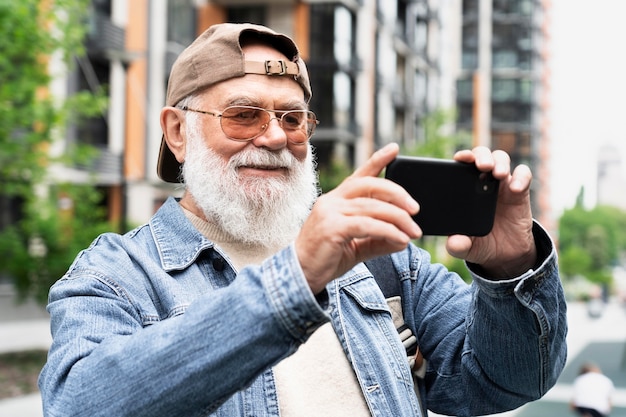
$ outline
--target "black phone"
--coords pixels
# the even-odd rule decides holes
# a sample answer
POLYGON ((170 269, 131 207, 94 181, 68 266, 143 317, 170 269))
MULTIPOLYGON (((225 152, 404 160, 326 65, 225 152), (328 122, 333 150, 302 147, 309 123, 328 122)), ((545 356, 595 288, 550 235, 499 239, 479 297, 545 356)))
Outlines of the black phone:
POLYGON ((401 185, 420 205, 420 212, 413 217, 422 230, 424 235, 435 235, 446 236, 457 234, 472 236, 483 236, 489 233, 493 226, 499 186, 499 181, 489 173, 479 171, 474 164, 442 159, 406 156, 399 156, 386 167, 385 177, 401 185))

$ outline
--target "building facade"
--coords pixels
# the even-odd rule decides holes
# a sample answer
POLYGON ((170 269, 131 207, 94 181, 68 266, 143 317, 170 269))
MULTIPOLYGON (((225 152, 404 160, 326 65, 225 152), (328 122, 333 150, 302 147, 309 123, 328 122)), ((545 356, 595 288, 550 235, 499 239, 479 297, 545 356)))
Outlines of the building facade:
MULTIPOLYGON (((424 118, 437 109, 458 109, 457 129, 473 132, 474 142, 509 151, 515 163, 528 163, 536 174, 533 191, 533 210, 540 215, 549 213, 547 194, 547 132, 543 115, 546 109, 544 68, 546 23, 544 4, 539 0, 308 0, 93 0, 92 15, 93 30, 87 44, 89 54, 70 83, 70 89, 90 88, 96 83, 106 84, 110 92, 110 109, 87 130, 74 129, 64 140, 90 142, 102 150, 96 169, 98 186, 106 191, 110 217, 129 227, 146 221, 167 197, 182 192, 180 187, 162 182, 155 173, 161 134, 159 114, 164 102, 168 75, 175 58, 200 33, 213 24, 223 22, 250 22, 263 24, 294 37, 310 71, 313 94, 310 106, 321 121, 312 139, 322 168, 338 157, 352 167, 361 164, 376 148, 393 141, 410 147, 425 141, 424 118)), ((75 168, 61 167, 56 174, 60 177, 82 178, 75 168)))
POLYGON ((553 228, 549 200, 549 141, 549 67, 549 32, 550 2, 539 0, 462 0, 462 37, 461 68, 457 83, 458 129, 472 130, 474 143, 508 151, 514 165, 522 163, 529 165, 534 173, 532 195, 533 213, 549 229, 553 228))
MULTIPOLYGON (((299 46, 309 69, 314 93, 310 105, 321 121, 312 140, 322 168, 338 157, 350 166, 359 165, 377 148, 393 140, 410 145, 423 140, 422 119, 443 102, 453 103, 453 88, 441 89, 441 41, 442 13, 436 2, 424 0, 262 1, 231 0, 227 1, 185 0, 93 0, 90 21, 93 26, 87 41, 87 54, 69 80, 69 90, 92 89, 99 85, 106 85, 110 93, 110 105, 108 110, 81 128, 73 128, 59 145, 61 149, 75 141, 92 144, 102 151, 95 166, 97 186, 104 190, 111 219, 130 226, 146 221, 167 196, 179 193, 181 188, 162 182, 156 175, 156 164, 161 135, 159 114, 164 101, 169 70, 176 57, 198 34, 213 24, 223 22, 252 22, 266 25, 292 36, 299 46), (447 91, 449 97, 442 99, 442 91, 447 91)), ((55 167, 55 175, 62 180, 87 178, 87 172, 77 167, 55 167)))

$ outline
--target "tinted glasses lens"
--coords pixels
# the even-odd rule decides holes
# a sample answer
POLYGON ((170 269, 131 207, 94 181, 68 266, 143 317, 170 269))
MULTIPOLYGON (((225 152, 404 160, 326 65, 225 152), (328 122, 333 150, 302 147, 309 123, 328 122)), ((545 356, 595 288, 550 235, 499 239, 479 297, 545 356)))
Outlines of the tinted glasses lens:
POLYGON ((311 120, 310 112, 302 110, 303 111, 292 111, 284 113, 281 118, 281 123, 283 128, 291 140, 299 143, 307 141, 311 135, 314 118, 311 120))
POLYGON ((235 107, 226 108, 222 114, 221 121, 222 128, 225 134, 233 139, 244 140, 252 139, 260 134, 265 128, 270 119, 269 113, 261 109, 246 107, 235 107))
MULTIPOLYGON (((225 109, 221 115, 221 123, 222 129, 227 136, 232 139, 245 141, 254 139, 263 133, 267 128, 272 117, 271 113, 261 108, 242 106, 232 106, 225 109)), ((305 143, 312 135, 317 121, 314 113, 307 110, 294 110, 285 112, 276 111, 276 117, 279 119, 281 127, 285 132, 289 140, 295 143, 305 143)))

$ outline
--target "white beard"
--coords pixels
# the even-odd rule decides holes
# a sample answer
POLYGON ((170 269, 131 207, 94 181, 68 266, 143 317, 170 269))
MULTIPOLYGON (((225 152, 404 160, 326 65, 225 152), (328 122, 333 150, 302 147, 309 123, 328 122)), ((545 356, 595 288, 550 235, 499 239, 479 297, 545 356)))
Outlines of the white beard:
POLYGON ((299 161, 286 147, 277 152, 261 148, 247 147, 234 155, 226 162, 212 151, 206 144, 198 126, 197 118, 190 114, 187 118, 187 140, 185 161, 182 171, 187 190, 193 197, 197 205, 203 212, 207 220, 219 226, 224 232, 243 244, 261 245, 268 248, 287 245, 296 237, 314 202, 318 195, 318 179, 315 167, 311 145, 307 143, 309 150, 304 161, 299 161), (288 170, 284 177, 273 178, 253 177, 240 177, 237 168, 244 165, 261 166, 279 166, 288 170))

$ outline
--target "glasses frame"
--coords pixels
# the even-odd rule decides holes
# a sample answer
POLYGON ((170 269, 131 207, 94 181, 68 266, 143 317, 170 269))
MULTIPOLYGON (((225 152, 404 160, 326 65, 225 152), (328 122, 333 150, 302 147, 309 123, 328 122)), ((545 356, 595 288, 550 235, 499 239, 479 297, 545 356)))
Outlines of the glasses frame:
POLYGON ((316 125, 320 123, 314 112, 305 109, 287 110, 272 110, 254 106, 238 105, 227 106, 221 113, 202 110, 191 108, 187 106, 183 106, 180 110, 194 112, 208 115, 216 117, 220 119, 220 127, 228 139, 240 142, 248 142, 253 140, 260 136, 267 131, 269 124, 272 120, 277 120, 280 126, 289 138, 289 130, 283 127, 283 118, 290 113, 307 113, 314 122, 309 133, 307 128, 307 136, 305 142, 289 141, 295 144, 306 144, 314 134, 316 125), (263 111, 270 116, 269 120, 261 126, 261 131, 254 136, 246 139, 233 138, 226 133, 222 124, 224 112, 233 108, 238 108, 263 111), (280 117, 272 117, 272 114, 282 113, 280 117))

